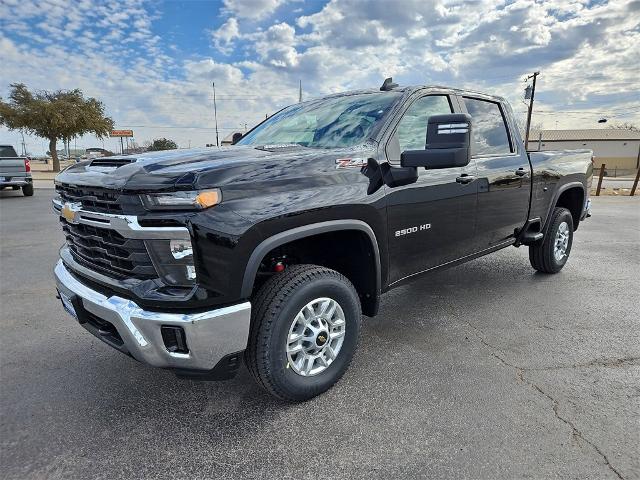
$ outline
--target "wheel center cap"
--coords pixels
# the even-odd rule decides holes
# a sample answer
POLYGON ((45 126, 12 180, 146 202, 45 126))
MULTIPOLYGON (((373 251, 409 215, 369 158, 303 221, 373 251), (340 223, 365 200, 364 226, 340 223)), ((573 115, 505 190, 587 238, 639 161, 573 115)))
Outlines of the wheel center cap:
POLYGON ((316 342, 317 346, 324 346, 328 339, 328 333, 324 331, 322 331, 317 335, 316 340, 316 342))

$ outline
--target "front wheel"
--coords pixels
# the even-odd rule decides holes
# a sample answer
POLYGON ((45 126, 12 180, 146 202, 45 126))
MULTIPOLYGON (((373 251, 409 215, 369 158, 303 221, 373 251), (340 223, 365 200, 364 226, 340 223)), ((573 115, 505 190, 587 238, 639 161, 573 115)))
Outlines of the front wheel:
POLYGON ((276 397, 289 401, 304 401, 323 393, 334 385, 347 370, 357 346, 360 328, 361 308, 358 295, 350 281, 340 273, 324 267, 312 265, 294 265, 273 277, 262 286, 252 302, 252 322, 250 336, 245 358, 249 371, 263 388, 276 397))
POLYGON ((568 209, 558 207, 554 209, 550 218, 550 226, 544 240, 538 244, 529 245, 529 257, 532 267, 538 271, 546 273, 557 273, 563 268, 567 261, 572 247, 574 229, 573 226, 573 217, 568 209))

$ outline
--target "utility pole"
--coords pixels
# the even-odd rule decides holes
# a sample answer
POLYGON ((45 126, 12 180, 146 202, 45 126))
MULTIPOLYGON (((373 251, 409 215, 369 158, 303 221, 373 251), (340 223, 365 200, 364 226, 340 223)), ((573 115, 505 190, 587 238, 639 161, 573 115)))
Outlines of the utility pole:
POLYGON ((302 103, 302 84, 300 79, 299 84, 299 103, 302 103))
POLYGON ((215 82, 212 82, 213 92, 214 113, 215 124, 216 138, 216 146, 219 147, 219 135, 218 131, 217 112, 216 98, 215 87, 215 82))
POLYGON ((528 145, 530 130, 532 112, 535 93, 536 83, 537 76, 541 73, 537 71, 530 75, 524 80, 527 81, 532 78, 533 80, 531 91, 530 100, 528 110, 526 126, 525 137, 525 149, 527 149, 528 145))

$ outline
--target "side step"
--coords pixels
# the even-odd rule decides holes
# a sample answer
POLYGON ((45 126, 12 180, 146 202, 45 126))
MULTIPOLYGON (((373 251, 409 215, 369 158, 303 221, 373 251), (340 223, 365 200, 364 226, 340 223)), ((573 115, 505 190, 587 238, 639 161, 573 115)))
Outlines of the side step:
POLYGON ((520 243, 527 245, 533 243, 537 242, 543 239, 543 233, 539 232, 525 232, 520 238, 520 243))
POLYGON ((540 231, 542 227, 541 217, 537 217, 532 219, 527 220, 523 228, 518 232, 516 232, 516 239, 515 246, 518 247, 521 245, 530 245, 540 241, 544 238, 544 234, 540 231))

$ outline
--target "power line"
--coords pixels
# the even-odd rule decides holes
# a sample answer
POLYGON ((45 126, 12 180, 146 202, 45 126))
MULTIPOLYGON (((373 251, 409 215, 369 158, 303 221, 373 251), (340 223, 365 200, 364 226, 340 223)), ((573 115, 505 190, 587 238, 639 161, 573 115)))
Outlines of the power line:
MULTIPOLYGON (((118 124, 119 127, 128 128, 146 128, 169 129, 183 129, 206 130, 215 131, 215 127, 208 127, 186 126, 164 125, 134 125, 118 124)), ((219 130, 236 130, 242 127, 219 127, 219 130)))

